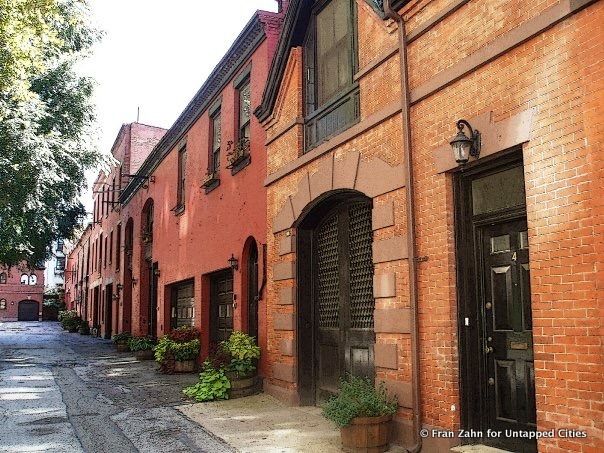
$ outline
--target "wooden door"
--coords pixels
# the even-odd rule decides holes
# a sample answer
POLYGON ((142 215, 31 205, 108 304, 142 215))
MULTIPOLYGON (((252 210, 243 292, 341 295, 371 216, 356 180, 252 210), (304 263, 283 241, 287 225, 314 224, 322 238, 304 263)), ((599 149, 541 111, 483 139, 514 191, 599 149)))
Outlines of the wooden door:
MULTIPOLYGON (((534 375, 529 261, 528 252, 527 221, 523 219, 485 226, 479 229, 482 264, 481 270, 484 332, 484 350, 487 381, 486 403, 489 428, 501 432, 506 430, 523 431, 536 431, 535 376, 534 375)), ((501 446, 520 451, 536 451, 536 442, 521 441, 502 437, 501 446)))
POLYGON ((178 285, 173 289, 172 297, 173 301, 171 319, 172 317, 171 328, 177 328, 183 326, 193 326, 195 314, 194 311, 194 283, 192 282, 178 285))
POLYGON ((112 329, 113 321, 112 317, 113 311, 113 293, 112 284, 105 286, 105 305, 104 324, 105 328, 104 337, 106 339, 110 339, 112 335, 112 329))
POLYGON ((257 344, 258 342, 258 302, 259 298, 258 289, 258 251, 256 245, 252 244, 250 251, 248 266, 248 334, 256 339, 257 344))
POLYGON ((18 321, 39 321, 39 303, 36 301, 28 300, 24 300, 19 302, 18 307, 18 321))
POLYGON ((149 280, 151 285, 150 292, 150 300, 148 318, 148 335, 152 337, 156 337, 157 333, 157 320, 158 298, 158 264, 156 261, 150 268, 150 273, 149 280))
POLYGON ((211 333, 211 342, 215 345, 223 341, 228 339, 233 331, 233 278, 232 271, 228 270, 212 276, 211 295, 211 317, 210 321, 211 333))
POLYGON ((327 215, 315 230, 313 240, 314 248, 315 306, 314 314, 315 334, 315 403, 320 403, 337 391, 339 380, 347 373, 358 376, 374 377, 373 351, 374 338, 373 325, 374 304, 372 280, 373 276, 372 249, 371 204, 365 201, 342 202, 327 215))

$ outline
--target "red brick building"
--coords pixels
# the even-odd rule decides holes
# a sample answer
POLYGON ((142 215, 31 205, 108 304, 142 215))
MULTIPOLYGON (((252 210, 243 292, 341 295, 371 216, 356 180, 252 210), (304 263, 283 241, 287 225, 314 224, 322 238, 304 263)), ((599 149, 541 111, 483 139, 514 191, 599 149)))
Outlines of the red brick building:
POLYGON ((44 290, 44 268, 29 269, 24 263, 19 266, 14 266, 9 268, 0 265, 0 321, 37 321, 41 319, 44 290))
POLYGON ((604 92, 604 1, 432 0, 392 1, 292 0, 262 103, 256 114, 267 130, 267 335, 270 372, 264 390, 291 404, 318 404, 336 390, 338 381, 347 371, 381 380, 398 396, 400 409, 395 419, 397 440, 415 451, 444 452, 458 443, 481 443, 513 451, 584 452, 604 451, 604 388, 602 384, 602 345, 604 169, 602 96, 604 92), (505 436, 505 429, 520 432, 553 430, 553 436, 536 441, 505 436), (483 433, 468 439, 447 436, 444 431, 461 428, 483 433), (450 141, 461 130, 458 140, 466 154, 454 157, 450 141))
POLYGON ((122 125, 111 151, 113 156, 118 163, 108 173, 100 172, 93 186, 94 203, 91 223, 80 236, 68 255, 65 274, 66 302, 67 307, 77 309, 81 315, 98 334, 107 338, 119 331, 131 331, 130 309, 124 310, 121 293, 123 274, 123 234, 124 226, 118 201, 121 191, 136 175, 142 163, 149 155, 151 151, 165 133, 165 129, 138 123, 122 125))

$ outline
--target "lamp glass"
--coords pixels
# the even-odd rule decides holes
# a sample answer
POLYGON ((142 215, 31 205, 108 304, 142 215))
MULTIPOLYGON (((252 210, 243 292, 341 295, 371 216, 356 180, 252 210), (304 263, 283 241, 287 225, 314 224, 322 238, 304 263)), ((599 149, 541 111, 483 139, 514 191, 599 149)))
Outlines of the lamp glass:
POLYGON ((468 162, 471 148, 472 144, 472 140, 467 137, 461 130, 453 139, 450 143, 452 148, 453 154, 455 161, 459 164, 464 164, 468 162))

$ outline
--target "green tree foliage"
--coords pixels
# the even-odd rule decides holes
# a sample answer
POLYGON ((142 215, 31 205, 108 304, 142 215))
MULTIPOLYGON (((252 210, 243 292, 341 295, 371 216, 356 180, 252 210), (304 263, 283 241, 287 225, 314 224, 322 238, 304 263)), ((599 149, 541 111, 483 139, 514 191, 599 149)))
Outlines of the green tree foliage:
POLYGON ((85 171, 106 161, 94 147, 94 109, 91 103, 93 84, 91 79, 77 74, 73 67, 89 51, 101 34, 90 24, 88 7, 85 0, 0 0, 0 262, 11 266, 25 260, 32 265, 44 261, 48 256, 50 243, 59 238, 69 238, 86 213, 78 198, 85 185, 85 171))

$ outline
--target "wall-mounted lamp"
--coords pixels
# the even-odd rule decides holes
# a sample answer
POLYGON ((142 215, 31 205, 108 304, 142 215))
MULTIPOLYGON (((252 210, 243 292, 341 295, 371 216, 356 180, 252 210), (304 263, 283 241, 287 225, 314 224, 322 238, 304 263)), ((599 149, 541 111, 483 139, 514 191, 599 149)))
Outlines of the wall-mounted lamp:
POLYGON ((479 157, 481 144, 480 133, 478 130, 474 130, 466 120, 461 119, 457 123, 458 132, 450 142, 455 160, 459 165, 464 166, 468 161, 470 156, 477 158, 479 157), (471 136, 469 137, 462 131, 466 125, 470 132, 471 136))
POLYGON ((123 284, 119 283, 116 286, 117 291, 120 292, 123 290, 123 284))
POLYGON ((119 299, 119 295, 115 293, 113 295, 112 293, 112 298, 113 300, 117 300, 119 299))
POLYGON ((136 278, 132 278, 132 286, 135 286, 137 284, 138 280, 136 278))
POLYGON ((154 275, 158 277, 160 276, 160 272, 159 268, 155 268, 157 269, 154 269, 154 275))
POLYGON ((238 270, 238 262, 237 258, 235 258, 233 254, 232 255, 228 260, 229 265, 231 269, 235 271, 238 270))

